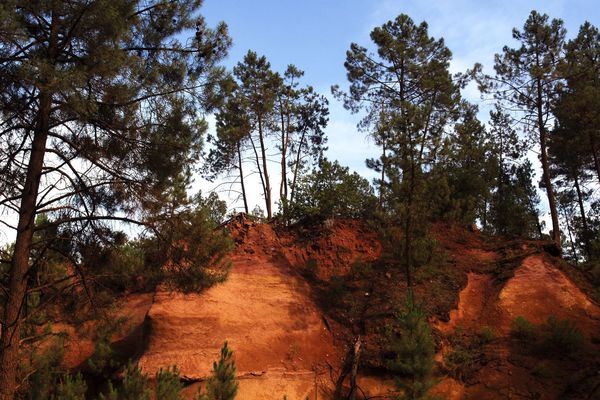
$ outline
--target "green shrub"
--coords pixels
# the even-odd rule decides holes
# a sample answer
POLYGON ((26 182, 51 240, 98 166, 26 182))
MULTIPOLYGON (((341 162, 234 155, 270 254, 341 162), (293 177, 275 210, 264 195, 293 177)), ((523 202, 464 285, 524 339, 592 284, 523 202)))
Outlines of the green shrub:
POLYGON ((481 360, 482 354, 479 348, 474 347, 470 347, 466 344, 456 344, 443 356, 444 366, 448 371, 448 374, 456 379, 464 382, 471 374, 477 370, 481 360))
POLYGON ((529 321, 522 316, 517 316, 513 321, 511 325, 511 335, 518 339, 525 341, 530 341, 534 340, 536 335, 535 328, 529 321))
POLYGON ((496 335, 492 328, 488 326, 485 326, 479 331, 478 336, 481 343, 482 344, 487 344, 492 342, 496 339, 496 335))
POLYGON ((118 390, 113 386, 112 382, 108 381, 108 387, 106 393, 106 394, 101 393, 99 396, 99 400, 120 400, 118 390))
POLYGON ((317 278, 319 273, 319 268, 317 262, 314 258, 309 258, 306 263, 305 266, 306 276, 313 279, 317 278))
POLYGON ((552 374, 551 375, 551 371, 548 368, 545 363, 541 362, 532 367, 531 374, 532 375, 539 378, 550 378, 552 374))
POLYGON ((331 277, 329 284, 328 290, 325 294, 324 298, 327 307, 339 307, 343 305, 345 299, 348 292, 345 281, 344 281, 343 277, 335 275, 331 277))
POLYGON ((550 316, 543 327, 543 334, 540 345, 542 352, 546 352, 558 356, 568 356, 580 353, 583 349, 585 343, 583 335, 574 322, 567 320, 559 320, 554 316, 550 316))

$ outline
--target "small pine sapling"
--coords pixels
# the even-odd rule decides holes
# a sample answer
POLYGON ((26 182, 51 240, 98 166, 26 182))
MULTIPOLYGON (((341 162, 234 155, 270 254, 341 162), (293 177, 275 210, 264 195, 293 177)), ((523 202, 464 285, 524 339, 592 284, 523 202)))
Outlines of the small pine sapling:
POLYGON ((237 393, 239 384, 236 380, 236 370, 235 363, 232 357, 232 351, 228 348, 228 344, 226 340, 221 350, 220 359, 216 362, 213 363, 213 367, 212 376, 208 379, 207 386, 207 396, 209 400, 233 400, 237 393))
POLYGON ((74 377, 68 374, 64 378, 62 382, 58 386, 56 395, 51 398, 54 400, 85 400, 85 394, 87 390, 87 385, 83 379, 82 375, 78 374, 74 377))
POLYGON ((413 294, 409 291, 404 309, 397 315, 397 322, 398 332, 391 334, 391 349, 396 356, 388 362, 388 368, 398 376, 396 383, 402 394, 398 399, 407 400, 416 400, 425 398, 428 391, 434 384, 432 377, 434 362, 435 346, 425 314, 419 306, 415 304, 413 294))
POLYGON ((156 399, 167 400, 182 400, 181 391, 183 389, 183 385, 180 380, 179 371, 175 365, 164 370, 161 367, 156 374, 156 399))

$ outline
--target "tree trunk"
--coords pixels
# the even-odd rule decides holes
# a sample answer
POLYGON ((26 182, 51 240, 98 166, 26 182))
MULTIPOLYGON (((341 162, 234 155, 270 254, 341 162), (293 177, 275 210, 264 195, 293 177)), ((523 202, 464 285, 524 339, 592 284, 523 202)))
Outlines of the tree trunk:
POLYGON ((13 400, 16 386, 17 371, 20 363, 19 356, 21 320, 21 312, 26 297, 30 250, 33 237, 36 212, 36 205, 48 134, 52 96, 45 91, 41 91, 39 100, 40 105, 27 172, 26 179, 22 194, 16 238, 9 279, 9 288, 3 314, 0 342, 0 400, 13 400))
POLYGON ((359 364, 361 348, 361 339, 360 334, 356 339, 354 344, 352 358, 352 363, 350 379, 350 392, 348 396, 349 400, 355 400, 358 388, 357 381, 358 368, 359 364))
POLYGON ((241 187, 242 191, 242 195, 244 204, 245 213, 249 215, 249 211, 247 202, 247 198, 245 188, 243 169, 242 159, 241 152, 241 146, 239 142, 238 142, 237 146, 238 158, 238 166, 239 170, 241 187))
POLYGON ((301 158, 301 154, 303 144, 305 137, 305 132, 303 132, 299 143, 294 169, 291 188, 290 199, 290 203, 293 201, 295 192, 297 179, 299 171, 299 169, 301 158))
POLYGON ((415 186, 415 161, 411 159, 410 177, 409 190, 407 198, 406 216, 404 230, 404 253, 405 270, 408 290, 412 292, 413 285, 412 278, 412 244, 412 216, 413 198, 415 186))
POLYGON ((537 83, 537 120, 540 138, 540 144, 541 158, 543 173, 543 178, 546 189, 553 227, 552 238, 559 250, 561 246, 560 229, 556 203, 555 196, 551 180, 546 140, 547 140, 547 134, 543 119, 542 92, 541 83, 538 78, 537 83))
POLYGON ((267 218, 272 219, 271 188, 270 183, 267 166, 267 160, 266 149, 264 141, 264 136, 261 117, 258 121, 259 131, 259 139, 261 148, 261 152, 263 167, 264 182, 265 186, 264 189, 265 201, 267 210, 267 218))
POLYGON ((291 118, 289 109, 289 105, 286 101, 286 107, 285 120, 282 105, 280 114, 281 118, 281 133, 282 131, 281 144, 282 151, 281 160, 281 171, 280 194, 280 201, 287 200, 288 193, 287 174, 287 154, 289 142, 290 128, 290 120, 291 118))
POLYGON ((594 162, 594 164, 599 182, 600 182, 600 160, 599 160, 597 147, 595 135, 592 131, 589 135, 590 136, 590 140, 591 150, 594 162))
POLYGON ((585 250, 586 254, 589 258, 591 256, 591 252, 589 240, 589 234, 587 220, 584 207, 583 198, 579 184, 579 180, 576 175, 574 178, 574 184, 578 198, 578 202, 580 210, 580 213, 582 221, 583 235, 585 250))
POLYGON ((563 216, 564 216, 567 227, 567 231, 569 236, 569 240, 571 244, 571 249, 573 258, 575 265, 578 265, 577 253, 575 247, 573 239, 572 231, 569 220, 568 216, 564 208, 563 209, 563 216))
POLYGON ((255 160, 261 183, 263 191, 263 195, 265 192, 265 184, 261 165, 260 158, 253 139, 250 135, 250 140, 253 150, 255 156, 255 160))
POLYGON ((383 139, 382 144, 382 152, 381 161, 382 159, 381 178, 379 192, 379 204, 380 210, 383 206, 383 200, 384 184, 385 180, 386 164, 386 143, 385 139, 383 139))

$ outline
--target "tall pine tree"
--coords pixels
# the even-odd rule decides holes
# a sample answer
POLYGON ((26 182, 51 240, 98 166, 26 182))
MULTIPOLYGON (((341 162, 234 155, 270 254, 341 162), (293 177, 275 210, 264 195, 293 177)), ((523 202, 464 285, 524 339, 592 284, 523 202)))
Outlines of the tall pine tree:
POLYGON ((107 231, 105 223, 109 221, 140 223, 148 216, 140 207, 155 211, 174 181, 187 174, 185 165, 196 159, 205 125, 198 120, 197 111, 213 105, 217 87, 215 83, 223 72, 214 64, 225 56, 230 43, 224 23, 213 30, 209 29, 202 17, 195 16, 201 0, 160 1, 98 0, 85 2, 9 0, 0 3, 0 113, 4 124, 0 140, 2 178, 1 191, 0 206, 18 213, 15 244, 11 262, 8 288, 3 296, 0 345, 0 400, 12 400, 17 385, 22 307, 27 291, 34 232, 42 227, 35 226, 36 214, 54 212, 53 225, 70 225, 76 234, 92 230, 96 236, 107 231), (183 44, 175 39, 180 32, 196 29, 195 35, 183 44))
POLYGON ((496 98, 508 108, 520 113, 517 119, 526 131, 536 137, 539 148, 542 170, 542 183, 546 190, 552 222, 552 237, 559 249, 561 240, 559 219, 552 177, 551 165, 548 156, 548 139, 553 121, 552 105, 562 80, 558 66, 564 54, 564 45, 565 31, 562 20, 556 19, 550 20, 548 15, 532 11, 521 30, 513 29, 513 38, 519 43, 519 47, 513 48, 505 45, 502 54, 496 54, 495 65, 496 76, 493 81, 496 98))
POLYGON ((427 189, 427 176, 435 162, 446 129, 457 117, 457 110, 460 100, 459 88, 448 71, 451 53, 441 38, 437 40, 429 36, 427 23, 415 24, 409 16, 403 14, 372 31, 370 36, 377 49, 377 54, 370 53, 366 48, 353 43, 347 53, 345 65, 350 83, 349 93, 345 93, 334 87, 334 94, 343 99, 345 107, 354 112, 366 111, 360 126, 369 130, 383 150, 380 160, 369 163, 380 169, 384 175, 379 183, 381 188, 386 188, 385 206, 393 212, 386 220, 398 227, 402 230, 395 232, 402 237, 392 239, 394 250, 406 273, 408 286, 412 287, 412 273, 419 244, 426 241, 428 214, 430 209, 425 200, 427 189))

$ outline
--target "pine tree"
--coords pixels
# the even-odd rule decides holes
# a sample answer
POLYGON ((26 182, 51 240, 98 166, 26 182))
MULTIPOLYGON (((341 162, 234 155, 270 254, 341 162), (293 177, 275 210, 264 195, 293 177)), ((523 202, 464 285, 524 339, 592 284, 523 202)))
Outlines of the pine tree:
POLYGON ((220 352, 220 360, 213 362, 213 367, 212 376, 208 379, 207 386, 207 396, 209 400, 233 400, 236 396, 238 389, 238 383, 236 380, 236 369, 232 351, 227 347, 229 346, 226 340, 220 352))
POLYGON ((579 156, 586 160, 586 167, 595 172, 597 178, 600 182, 600 139, 597 127, 600 123, 600 112, 597 105, 600 100, 600 66, 598 62, 600 55, 600 33, 596 27, 587 22, 580 27, 578 35, 567 43, 565 56, 559 66, 561 73, 566 79, 566 84, 559 93, 559 96, 554 106, 553 110, 557 118, 557 125, 561 130, 568 131, 581 146, 578 151, 579 156))
POLYGON ((52 212, 55 225, 69 226, 73 238, 95 236, 99 239, 109 232, 108 221, 149 224, 143 211, 162 203, 162 197, 178 176, 186 175, 186 165, 197 159, 206 125, 198 119, 197 112, 214 106, 222 71, 215 63, 224 57, 231 42, 224 23, 212 31, 196 12, 201 2, 197 0, 162 1, 98 0, 87 2, 10 0, 0 3, 0 114, 4 123, 0 141, 0 169, 3 175, 0 185, 0 208, 18 214, 17 233, 11 264, 7 294, 3 299, 0 342, 0 400, 13 400, 18 372, 22 305, 27 293, 34 232, 42 228, 34 224, 37 213, 52 212), (195 35, 183 44, 176 39, 180 33, 196 28, 195 35))
POLYGON ((440 154, 441 159, 436 168, 443 170, 439 174, 446 175, 450 191, 450 205, 446 207, 446 213, 450 214, 451 220, 460 222, 466 225, 474 224, 478 219, 484 227, 487 222, 487 210, 495 180, 495 166, 491 143, 484 126, 477 118, 478 107, 463 101, 460 111, 461 115, 440 154))
POLYGON ((494 186, 490 201, 486 229, 495 234, 511 237, 541 238, 542 232, 537 207, 539 200, 536 188, 532 183, 533 175, 533 169, 530 162, 527 158, 527 146, 514 129, 510 116, 503 112, 497 105, 490 113, 490 126, 489 135, 491 150, 491 156, 490 161, 496 165, 490 167, 491 173, 495 173, 494 186))
POLYGON ((521 45, 517 48, 504 47, 502 54, 496 55, 495 66, 496 75, 493 85, 497 99, 507 107, 521 113, 518 119, 526 131, 537 137, 542 167, 542 181, 546 190, 552 221, 552 235, 556 244, 560 249, 560 227, 552 178, 550 162, 548 158, 548 143, 552 117, 552 105, 562 80, 558 66, 563 56, 565 31, 562 20, 556 19, 549 21, 549 16, 532 10, 521 31, 513 28, 513 36, 521 45))
POLYGON ((409 290, 404 309, 398 313, 396 320, 396 329, 390 332, 390 349, 394 354, 394 358, 388 362, 388 368, 397 375, 396 382, 402 393, 397 400, 416 400, 424 398, 434 382, 432 376, 434 364, 435 346, 427 320, 426 316, 419 305, 415 303, 413 294, 409 290))
POLYGON ((151 396, 151 391, 147 388, 148 384, 148 376, 142 372, 138 365, 131 362, 129 362, 122 382, 121 389, 119 392, 119 398, 122 400, 149 400, 151 396))
POLYGON ((87 385, 83 379, 82 375, 78 374, 73 377, 69 374, 66 374, 61 382, 58 386, 56 393, 52 398, 54 400, 85 400, 85 394, 87 389, 87 385))
POLYGON ((160 368, 155 377, 156 385, 156 399, 167 400, 182 400, 181 390, 183 389, 183 383, 180 381, 179 372, 175 365, 164 370, 160 368))
POLYGON ((311 173, 304 176, 297 182, 296 193, 293 201, 289 204, 285 217, 294 222, 321 222, 327 219, 338 218, 363 218, 370 214, 375 206, 375 199, 372 188, 368 181, 355 172, 351 174, 348 167, 343 167, 337 161, 331 162, 324 158, 320 161, 318 169, 314 169, 311 173))
POLYGON ((460 102, 459 86, 455 82, 449 72, 451 53, 441 38, 437 40, 429 36, 427 22, 416 25, 408 15, 399 15, 396 19, 374 29, 371 33, 371 38, 377 49, 377 54, 371 54, 366 48, 353 43, 348 51, 345 64, 350 85, 348 93, 341 92, 337 86, 332 88, 335 95, 344 100, 344 106, 354 112, 364 110, 366 114, 358 127, 369 131, 383 149, 380 161, 372 161, 368 164, 382 172, 382 178, 379 182, 381 197, 385 190, 386 197, 381 202, 392 214, 384 218, 398 235, 390 240, 393 258, 399 259, 406 274, 408 286, 412 288, 412 270, 416 264, 415 256, 421 243, 426 241, 431 206, 426 200, 428 175, 435 163, 445 130, 457 117, 457 107, 460 102))
POLYGON ((271 65, 264 56, 258 56, 254 51, 248 51, 243 60, 234 67, 233 72, 239 83, 236 93, 241 109, 249 119, 251 128, 248 139, 253 152, 257 170, 260 178, 268 219, 272 218, 273 212, 272 187, 268 168, 267 139, 272 133, 276 118, 275 107, 276 96, 282 84, 282 77, 271 70, 271 65))

